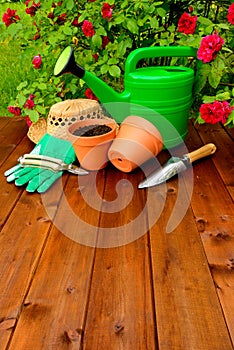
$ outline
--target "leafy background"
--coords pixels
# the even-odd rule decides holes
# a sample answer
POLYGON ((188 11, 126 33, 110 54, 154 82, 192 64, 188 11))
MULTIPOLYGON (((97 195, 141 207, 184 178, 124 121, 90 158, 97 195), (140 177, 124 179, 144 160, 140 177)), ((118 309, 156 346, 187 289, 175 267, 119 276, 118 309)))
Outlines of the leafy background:
MULTIPOLYGON (((19 106, 22 110, 22 116, 28 115, 33 122, 37 121, 39 117, 46 117, 51 106, 55 103, 66 99, 84 97, 87 86, 85 82, 71 75, 66 75, 57 78, 53 76, 53 70, 56 60, 63 48, 71 43, 75 48, 75 54, 77 62, 86 69, 94 73, 120 93, 123 88, 123 78, 126 58, 132 50, 140 47, 174 45, 191 46, 195 48, 199 47, 202 37, 211 34, 216 30, 225 41, 223 48, 214 61, 206 64, 185 59, 160 59, 143 64, 179 64, 196 66, 197 72, 197 78, 194 90, 195 97, 191 112, 191 116, 199 119, 198 111, 201 103, 227 100, 233 105, 234 87, 233 72, 234 68, 233 37, 233 27, 227 21, 227 10, 231 3, 230 1, 158 1, 140 0, 130 1, 108 0, 108 4, 114 7, 111 18, 102 18, 102 8, 105 1, 83 1, 69 0, 57 3, 50 0, 41 3, 33 17, 25 12, 26 6, 24 2, 16 1, 0 2, 1 16, 7 8, 16 9, 21 19, 7 28, 4 23, 0 23, 1 43, 1 70, 3 78, 0 87, 2 97, 1 111, 0 115, 10 115, 7 109, 8 105, 19 106), (178 21, 181 15, 192 6, 194 14, 198 16, 196 33, 187 35, 178 32, 178 21), (73 26, 73 20, 79 18, 79 24, 85 19, 92 22, 96 34, 91 37, 85 37, 81 25, 73 26), (30 94, 35 95, 35 107, 31 110, 23 108, 30 94), (42 58, 42 66, 38 69, 33 68, 32 61, 33 57, 40 54, 42 58), (108 37, 109 43, 103 48, 103 37, 108 37)), ((234 126, 232 117, 230 126, 234 126)), ((28 6, 32 5, 32 0, 28 6)))

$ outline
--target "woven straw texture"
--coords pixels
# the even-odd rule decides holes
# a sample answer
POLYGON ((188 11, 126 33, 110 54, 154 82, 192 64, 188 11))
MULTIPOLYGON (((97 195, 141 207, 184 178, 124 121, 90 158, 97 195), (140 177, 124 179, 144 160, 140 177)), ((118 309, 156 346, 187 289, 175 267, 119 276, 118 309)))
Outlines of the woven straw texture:
POLYGON ((51 108, 47 120, 47 131, 49 134, 62 139, 67 139, 67 128, 71 125, 77 121, 87 119, 102 118, 106 118, 103 114, 102 110, 98 102, 94 100, 86 99, 76 99, 72 100, 67 100, 54 104, 51 108))
POLYGON ((45 119, 44 118, 40 118, 36 123, 32 123, 30 127, 29 128, 27 135, 30 140, 36 144, 39 142, 39 141, 44 135, 47 131, 47 124, 45 119))

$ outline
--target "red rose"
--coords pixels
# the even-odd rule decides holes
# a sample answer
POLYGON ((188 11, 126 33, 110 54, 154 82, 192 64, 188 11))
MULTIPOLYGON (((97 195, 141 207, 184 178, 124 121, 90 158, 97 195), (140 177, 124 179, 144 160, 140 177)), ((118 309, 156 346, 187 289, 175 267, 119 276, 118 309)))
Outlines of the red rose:
POLYGON ((93 91, 89 88, 87 88, 85 92, 85 95, 88 99, 97 100, 99 99, 94 95, 93 91))
POLYGON ((26 13, 29 14, 30 14, 31 18, 33 16, 35 16, 36 12, 40 6, 41 5, 40 2, 36 3, 33 0, 32 5, 33 6, 28 7, 28 6, 30 2, 31 1, 26 1, 26 3, 25 3, 27 7, 26 9, 26 13))
POLYGON ((229 6, 228 11, 227 18, 229 23, 233 25, 234 25, 234 3, 233 3, 229 6))
POLYGON ((4 22, 6 26, 7 27, 13 23, 17 23, 15 22, 21 19, 20 18, 17 14, 16 16, 16 10, 11 10, 9 7, 6 12, 3 14, 2 18, 2 22, 4 22))
POLYGON ((85 36, 88 37, 92 37, 95 33, 95 31, 94 31, 92 22, 88 21, 89 20, 84 20, 82 27, 82 30, 85 36))
POLYGON ((79 22, 79 20, 80 14, 75 18, 73 19, 72 24, 73 26, 78 27, 82 26, 82 22, 79 22))
POLYGON ((215 101, 212 103, 208 103, 202 104, 199 111, 200 111, 200 115, 203 120, 208 123, 213 124, 220 122, 224 124, 228 118, 229 114, 231 113, 234 108, 234 107, 230 107, 229 103, 226 101, 221 102, 219 101, 215 101))
POLYGON ((224 40, 219 36, 215 33, 214 34, 204 37, 201 41, 200 47, 199 48, 197 54, 198 59, 203 61, 203 63, 207 63, 210 62, 216 58, 218 52, 222 49, 222 45, 224 44, 224 40))
POLYGON ((95 53, 93 56, 94 60, 97 61, 98 61, 99 56, 98 53, 95 53))
POLYGON ((21 114, 21 109, 19 107, 9 106, 8 109, 8 111, 16 116, 20 116, 21 114))
POLYGON ((178 31, 185 34, 194 34, 194 33, 196 29, 197 16, 191 16, 188 12, 187 14, 186 12, 182 14, 178 22, 178 31))
POLYGON ((32 101, 34 100, 29 98, 26 102, 24 106, 24 108, 33 109, 35 105, 34 101, 32 101))
POLYGON ((32 122, 28 116, 26 116, 25 119, 28 126, 29 128, 32 124, 32 122))
POLYGON ((40 54, 36 56, 35 55, 32 61, 32 63, 35 69, 39 69, 42 63, 42 59, 40 54))
POLYGON ((109 38, 107 36, 103 36, 102 39, 102 49, 105 49, 106 45, 110 42, 109 38))
POLYGON ((108 3, 104 3, 102 9, 102 17, 104 18, 108 18, 108 21, 112 16, 112 10, 114 6, 115 5, 109 5, 108 3))
POLYGON ((62 13, 61 15, 57 17, 56 23, 58 24, 62 24, 66 22, 66 13, 62 13))

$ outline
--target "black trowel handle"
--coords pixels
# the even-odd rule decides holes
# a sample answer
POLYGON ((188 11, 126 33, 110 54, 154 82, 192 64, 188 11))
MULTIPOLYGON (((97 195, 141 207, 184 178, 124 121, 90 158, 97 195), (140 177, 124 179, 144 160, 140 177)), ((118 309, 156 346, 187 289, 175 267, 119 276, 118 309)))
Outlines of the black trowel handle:
POLYGON ((216 147, 213 143, 209 143, 198 149, 188 154, 189 160, 190 158, 190 163, 191 163, 197 160, 210 155, 216 152, 216 147))

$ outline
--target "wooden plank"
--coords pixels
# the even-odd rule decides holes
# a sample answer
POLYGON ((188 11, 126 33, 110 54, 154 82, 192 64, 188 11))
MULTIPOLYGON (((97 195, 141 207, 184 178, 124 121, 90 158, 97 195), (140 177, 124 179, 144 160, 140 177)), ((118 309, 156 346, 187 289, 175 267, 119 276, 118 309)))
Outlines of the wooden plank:
MULTIPOLYGON (((0 129, 0 165, 5 161, 3 160, 7 159, 10 154, 15 148, 25 135, 28 129, 25 120, 19 119, 15 119, 15 118, 11 120, 11 122, 6 124, 4 128, 0 129)), ((2 121, 3 119, 4 118, 0 118, 0 125, 2 121)))
MULTIPOLYGON (((175 205, 175 201, 178 193, 177 178, 169 182, 167 186, 166 200, 163 212, 156 225, 154 225, 150 231, 151 250, 153 266, 153 278, 155 298, 155 303, 159 348, 161 350, 180 350, 208 350, 233 349, 225 323, 220 306, 209 270, 203 248, 194 220, 193 214, 190 207, 179 225, 170 233, 166 233, 167 222, 175 205)), ((184 187, 184 192, 180 189, 181 202, 180 200, 181 209, 186 200, 186 187, 184 187)), ((163 196, 163 190, 160 186, 153 189, 157 194, 158 202, 163 196)), ((149 208, 149 216, 155 209, 155 205, 149 208)))
MULTIPOLYGON (((6 178, 4 175, 4 172, 17 164, 17 159, 22 155, 31 151, 32 146, 26 135, 18 145, 8 157, 6 161, 0 167, 0 189, 1 187, 0 196, 0 203, 4 203, 0 209, 0 229, 2 228, 5 222, 13 209, 15 205, 22 193, 23 189, 15 186, 14 183, 7 183, 6 178)), ((5 150, 6 154, 9 149, 7 145, 5 150)), ((4 149, 4 147, 1 148, 4 149)))
POLYGON ((0 117, 0 131, 2 129, 10 122, 10 118, 4 117, 0 117))
MULTIPOLYGON (((86 311, 92 274, 95 247, 84 245, 74 242, 71 238, 78 240, 83 238, 84 234, 90 238, 90 242, 96 242, 92 226, 97 233, 99 218, 99 211, 91 208, 87 203, 93 196, 93 189, 90 184, 95 173, 82 178, 82 184, 79 191, 78 176, 70 176, 68 184, 64 191, 62 201, 58 204, 55 192, 52 196, 49 192, 42 197, 49 213, 54 212, 57 205, 58 209, 54 223, 64 227, 60 232, 54 225, 51 231, 50 235, 28 293, 25 299, 23 308, 15 331, 9 349, 46 349, 80 349, 80 345, 83 335, 86 311), (85 233, 80 227, 81 220, 87 223, 85 233), (75 213, 77 220, 73 220, 71 213, 75 213), (84 200, 80 191, 82 186, 82 194, 87 199, 84 200), (69 232, 65 231, 69 227, 69 232)), ((104 171, 100 171, 97 177, 98 189, 102 194, 104 182, 104 171)))
MULTIPOLYGON (((221 147, 217 140, 216 144, 218 149, 216 153, 212 157, 195 165, 193 169, 194 173, 194 186, 195 190, 191 202, 192 207, 197 224, 198 229, 201 236, 206 254, 211 270, 214 281, 220 300, 232 340, 234 343, 234 297, 233 293, 234 283, 234 268, 233 264, 234 252, 234 209, 233 202, 229 195, 228 190, 225 186, 221 178, 217 175, 217 171, 213 164, 217 165, 217 159, 224 157, 224 159, 230 158, 230 149, 225 147, 221 147)), ((194 130, 190 129, 191 139, 187 139, 191 148, 194 144, 199 145, 200 141, 194 130)), ((229 172, 228 166, 224 167, 225 172, 229 172)))
POLYGON ((228 186, 234 186, 234 158, 233 147, 234 145, 233 140, 227 133, 224 128, 223 128, 218 124, 213 125, 203 124, 205 125, 200 125, 196 127, 199 134, 203 142, 207 143, 211 142, 215 144, 217 148, 216 154, 213 160, 218 171, 224 182, 228 186))
POLYGON ((103 202, 98 241, 99 248, 96 252, 88 312, 83 344, 83 349, 122 349, 126 350, 139 349, 157 349, 157 339, 155 327, 155 320, 151 282, 151 272, 147 230, 146 214, 144 214, 138 223, 141 227, 141 234, 134 229, 134 222, 141 213, 144 206, 144 193, 136 189, 141 175, 138 170, 131 174, 125 175, 116 169, 109 167, 106 183, 104 202, 103 202))
POLYGON ((0 315, 0 337, 1 349, 5 349, 18 318, 21 311, 23 301, 26 293, 29 287, 41 253, 51 223, 48 219, 44 210, 39 194, 30 195, 24 192, 11 214, 3 228, 0 234, 0 245, 1 249, 0 260, 0 315))

